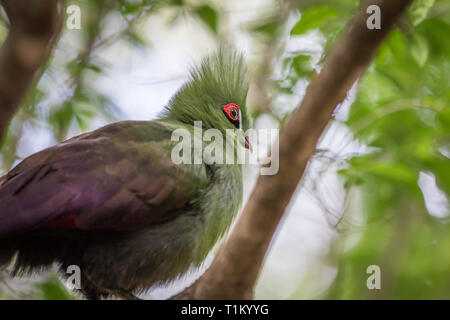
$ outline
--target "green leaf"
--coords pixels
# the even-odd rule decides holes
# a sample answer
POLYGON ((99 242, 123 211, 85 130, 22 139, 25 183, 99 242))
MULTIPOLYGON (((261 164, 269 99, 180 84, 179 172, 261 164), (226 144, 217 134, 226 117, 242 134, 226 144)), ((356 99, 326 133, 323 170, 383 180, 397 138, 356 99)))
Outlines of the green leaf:
POLYGON ((389 35, 387 41, 387 43, 389 47, 394 58, 399 62, 404 61, 405 57, 405 37, 401 32, 397 30, 393 30, 389 35))
POLYGON ((414 26, 416 26, 422 22, 426 17, 429 11, 432 7, 433 6, 435 1, 433 0, 417 0, 413 2, 409 11, 409 16, 411 21, 414 26))
POLYGON ((336 15, 338 13, 334 9, 328 6, 317 6, 319 7, 314 7, 307 10, 303 12, 300 19, 296 25, 295 25, 291 31, 291 35, 300 35, 305 33, 310 30, 319 27, 323 23, 325 19, 336 15))
POLYGON ((447 61, 450 53, 450 37, 448 36, 450 33, 450 23, 446 21, 438 19, 432 19, 427 19, 417 27, 417 30, 421 32, 427 40, 430 46, 430 55, 435 56, 442 56, 447 61))
POLYGON ((70 123, 74 116, 74 110, 72 101, 67 101, 60 107, 56 109, 51 110, 50 114, 49 121, 53 128, 55 136, 60 142, 66 138, 67 131, 70 125, 70 123))
POLYGON ((428 44, 426 39, 419 34, 418 33, 414 33, 410 44, 410 51, 412 56, 421 68, 422 67, 424 66, 427 60, 429 53, 429 49, 428 44))
POLYGON ((205 5, 200 6, 195 8, 194 11, 203 22, 216 34, 217 34, 218 30, 218 15, 215 9, 214 9, 210 6, 205 4, 205 5))
POLYGON ((393 179, 401 181, 408 183, 415 183, 417 180, 417 174, 409 166, 398 163, 386 163, 376 162, 368 165, 366 170, 371 173, 379 175, 386 178, 393 179))
POLYGON ((85 70, 90 70, 96 73, 100 73, 103 71, 102 70, 99 66, 89 62, 81 61, 78 58, 67 63, 66 68, 69 74, 73 77, 77 76, 78 75, 85 70))
POLYGON ((273 20, 266 21, 258 25, 251 27, 249 31, 251 32, 260 34, 268 36, 272 36, 276 35, 280 25, 279 21, 276 19, 271 19, 273 20))
POLYGON ((292 94, 292 86, 293 86, 291 82, 287 80, 275 80, 271 82, 273 86, 279 93, 288 94, 292 94))
POLYGON ((169 5, 180 7, 184 5, 184 0, 168 0, 167 3, 169 5))
POLYGON ((299 77, 309 77, 313 71, 311 61, 311 57, 309 56, 300 54, 300 55, 295 56, 292 60, 292 66, 294 70, 299 77))
POLYGON ((58 278, 57 276, 52 274, 42 281, 37 283, 36 287, 40 289, 43 295, 43 299, 48 300, 73 300, 77 298, 70 294, 58 278))

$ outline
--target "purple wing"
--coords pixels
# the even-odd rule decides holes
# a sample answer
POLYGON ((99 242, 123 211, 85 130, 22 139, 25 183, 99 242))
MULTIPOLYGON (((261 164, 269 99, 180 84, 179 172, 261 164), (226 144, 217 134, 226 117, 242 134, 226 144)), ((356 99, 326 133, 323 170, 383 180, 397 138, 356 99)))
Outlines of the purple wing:
POLYGON ((26 232, 30 230, 55 228, 62 229, 132 231, 159 221, 189 206, 189 202, 198 196, 199 183, 204 177, 193 176, 191 172, 177 169, 159 144, 167 133, 158 125, 152 122, 134 122, 128 121, 113 124, 100 129, 71 139, 28 157, 6 175, 0 179, 0 237, 26 232), (157 142, 147 137, 156 131, 158 138, 157 142))

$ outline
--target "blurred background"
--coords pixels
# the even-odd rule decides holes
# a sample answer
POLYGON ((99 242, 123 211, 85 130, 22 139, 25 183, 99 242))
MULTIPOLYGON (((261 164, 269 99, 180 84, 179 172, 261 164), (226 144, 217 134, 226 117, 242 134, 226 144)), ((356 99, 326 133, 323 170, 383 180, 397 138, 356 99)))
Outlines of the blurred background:
MULTIPOLYGON (((450 2, 443 0, 416 0, 379 49, 366 73, 354 86, 343 103, 337 107, 334 116, 323 136, 272 242, 256 287, 255 299, 405 299, 450 298, 450 158, 450 2), (377 265, 381 272, 381 289, 369 290, 367 267, 377 265)), ((164 106, 187 79, 190 67, 221 45, 233 46, 244 53, 249 67, 251 85, 247 103, 255 128, 279 128, 293 109, 298 106, 312 77, 320 71, 324 57, 361 4, 359 0, 321 1, 233 0, 222 1, 154 0, 65 1, 65 6, 76 5, 81 9, 80 29, 71 29, 64 25, 62 34, 37 83, 28 94, 0 146, 0 176, 29 155, 80 133, 120 120, 148 120, 157 118, 164 106)), ((11 279, 6 270, 0 270, 0 299, 79 299, 55 273, 11 279)), ((210 263, 213 252, 200 270, 193 270, 166 288, 153 288, 141 298, 165 299, 192 283, 210 263)), ((249 196, 259 171, 256 166, 247 166, 244 173, 245 195, 249 196)), ((5 14, 0 11, 0 43, 8 32, 5 14)))

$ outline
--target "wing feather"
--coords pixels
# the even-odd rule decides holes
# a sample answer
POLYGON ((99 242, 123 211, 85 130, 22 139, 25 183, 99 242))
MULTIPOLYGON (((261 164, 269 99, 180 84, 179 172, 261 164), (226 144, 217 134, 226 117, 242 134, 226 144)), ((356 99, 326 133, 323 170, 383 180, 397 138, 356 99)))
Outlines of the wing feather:
POLYGON ((170 159, 170 152, 167 147, 171 131, 163 124, 156 122, 125 121, 106 126, 90 133, 81 135, 28 157, 6 175, 0 179, 0 237, 21 233, 36 229, 55 228, 74 228, 82 230, 95 230, 102 229, 118 231, 129 231, 136 230, 157 222, 186 206, 199 195, 201 187, 207 184, 206 170, 202 168, 194 170, 189 166, 175 166, 170 159))

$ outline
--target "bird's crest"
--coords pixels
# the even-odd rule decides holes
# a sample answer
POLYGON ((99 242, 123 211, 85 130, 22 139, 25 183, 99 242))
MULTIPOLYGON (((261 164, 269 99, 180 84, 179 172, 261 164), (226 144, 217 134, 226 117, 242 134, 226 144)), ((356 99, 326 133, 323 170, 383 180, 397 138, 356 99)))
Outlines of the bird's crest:
POLYGON ((214 54, 203 59, 200 65, 191 70, 189 80, 183 86, 173 97, 169 102, 165 112, 165 117, 191 124, 195 121, 201 120, 206 127, 222 129, 229 125, 229 123, 220 110, 224 106, 230 103, 238 105, 242 115, 242 129, 248 128, 248 121, 245 102, 248 89, 248 84, 245 66, 243 56, 232 49, 228 49, 221 48, 214 54))

